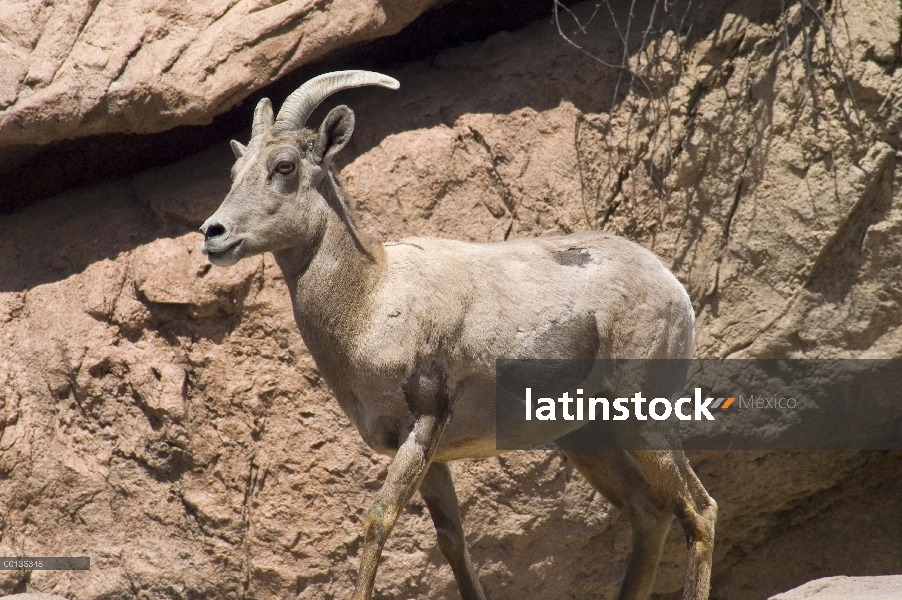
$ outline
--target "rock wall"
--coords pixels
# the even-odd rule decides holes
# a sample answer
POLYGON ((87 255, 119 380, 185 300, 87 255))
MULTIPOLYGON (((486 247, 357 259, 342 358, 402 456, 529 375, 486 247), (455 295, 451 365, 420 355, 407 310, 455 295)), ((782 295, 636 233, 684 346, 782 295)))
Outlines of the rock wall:
POLYGON ((0 146, 15 144, 43 144, 54 140, 110 132, 154 132, 185 124, 203 124, 267 84, 339 47, 397 32, 433 3, 428 0, 410 2, 342 0, 331 2, 213 0, 172 4, 165 1, 102 3, 98 0, 58 0, 53 2, 9 1, 0 6, 0 63, 0 146))
MULTIPOLYGON (((586 34, 563 11, 559 28, 548 20, 388 71, 402 82, 400 91, 358 90, 334 98, 356 110, 358 127, 341 173, 366 233, 384 240, 415 234, 485 240, 602 228, 630 236, 656 251, 685 283, 697 308, 700 357, 900 357, 902 215, 896 178, 902 116, 898 4, 850 0, 824 14, 797 4, 709 3, 690 14, 676 33, 662 24, 628 63, 641 81, 599 62, 619 64, 622 47, 612 22, 591 5, 574 8, 586 34)), ((225 142, 185 161, 99 186, 69 192, 0 220, 0 555, 91 555, 91 572, 0 572, 0 592, 41 591, 76 598, 330 598, 351 595, 364 512, 384 476, 388 460, 370 454, 332 400, 294 326, 285 286, 270 255, 249 259, 228 270, 206 266, 195 229, 227 193, 231 155, 225 142)), ((902 459, 898 453, 714 452, 691 455, 697 472, 720 505, 712 598, 759 599, 821 576, 898 574, 902 459)), ((558 454, 520 452, 453 464, 469 542, 485 586, 493 598, 614 597, 623 573, 631 535, 627 524, 558 454)), ((378 598, 457 598, 452 576, 438 551, 423 502, 414 499, 389 540, 377 578, 378 598)), ((685 566, 685 541, 673 528, 655 589, 658 598, 678 598, 685 566)), ((635 6, 637 23, 651 14, 652 1, 635 6)))
POLYGON ((775 596, 770 600, 830 600, 891 599, 902 595, 902 577, 894 576, 885 576, 881 577, 862 577, 858 578, 844 577, 837 577, 820 579, 785 593, 775 596))

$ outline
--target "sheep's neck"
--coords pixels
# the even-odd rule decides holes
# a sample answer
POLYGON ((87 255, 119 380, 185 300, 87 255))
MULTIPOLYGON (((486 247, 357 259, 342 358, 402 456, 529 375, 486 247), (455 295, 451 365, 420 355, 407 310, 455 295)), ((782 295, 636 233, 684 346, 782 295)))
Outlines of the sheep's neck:
POLYGON ((384 267, 384 251, 381 245, 371 244, 364 240, 355 241, 344 222, 332 213, 316 248, 293 248, 273 253, 290 291, 296 321, 306 344, 319 363, 318 353, 322 357, 346 350, 352 339, 354 330, 363 320, 371 293, 384 267))

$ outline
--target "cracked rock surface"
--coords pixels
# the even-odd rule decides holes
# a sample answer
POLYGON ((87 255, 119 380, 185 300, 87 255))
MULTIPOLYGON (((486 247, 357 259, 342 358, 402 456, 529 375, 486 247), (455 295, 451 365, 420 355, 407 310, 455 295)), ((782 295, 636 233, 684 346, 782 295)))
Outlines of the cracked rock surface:
MULTIPOLYGON (((601 228, 629 236, 657 252, 685 283, 698 313, 698 357, 902 357, 902 196, 898 183, 902 101, 897 3, 844 1, 846 28, 835 39, 849 81, 823 77, 824 62, 803 60, 812 18, 765 3, 715 3, 682 51, 680 71, 649 71, 647 80, 667 91, 668 111, 631 113, 641 97, 611 102, 618 75, 561 39, 553 23, 544 22, 388 71, 402 83, 401 91, 375 96, 358 90, 335 99, 356 110, 357 128, 341 173, 365 232, 380 241, 429 234, 484 241, 601 228), (895 15, 895 25, 872 25, 877 15, 895 15), (669 131, 675 145, 666 147, 654 131, 669 131)), ((109 598, 331 598, 351 596, 364 513, 385 475, 388 461, 369 452, 329 394, 293 323, 287 291, 271 255, 248 258, 229 270, 205 265, 196 229, 228 191, 231 154, 225 143, 184 161, 100 186, 73 190, 0 221, 0 555, 91 555, 92 571, 0 571, 0 593, 47 592, 78 600, 109 598)), ((887 575, 901 565, 902 455, 888 452, 693 452, 698 474, 720 507, 711 598, 755 600, 831 575, 887 575)), ((629 526, 558 453, 518 452, 452 465, 474 561, 492 598, 614 597, 623 575, 630 542, 629 526)), ((418 497, 405 510, 387 544, 376 583, 379 598, 457 598, 453 577, 435 545, 429 514, 418 497)), ((655 587, 657 600, 680 598, 686 555, 682 532, 673 527, 655 587)), ((590 39, 573 38, 601 58, 617 60, 617 36, 611 25, 599 20, 590 39)), ((666 34, 651 47, 669 53, 666 34)), ((586 18, 592 5, 573 9, 586 18)))
POLYGON ((109 132, 150 133, 188 124, 203 124, 281 76, 340 47, 397 32, 427 8, 432 1, 363 0, 309 1, 237 0, 102 2, 95 0, 7 0, 0 5, 0 145, 43 144, 55 140, 109 132))

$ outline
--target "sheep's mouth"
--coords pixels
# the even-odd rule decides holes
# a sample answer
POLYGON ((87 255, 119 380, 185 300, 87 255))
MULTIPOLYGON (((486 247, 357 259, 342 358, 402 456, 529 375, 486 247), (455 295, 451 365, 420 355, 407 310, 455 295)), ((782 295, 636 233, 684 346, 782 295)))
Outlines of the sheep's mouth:
POLYGON ((215 250, 204 243, 202 250, 207 256, 209 261, 214 264, 225 266, 229 266, 237 262, 239 257, 236 256, 237 250, 243 241, 239 239, 220 250, 215 250))

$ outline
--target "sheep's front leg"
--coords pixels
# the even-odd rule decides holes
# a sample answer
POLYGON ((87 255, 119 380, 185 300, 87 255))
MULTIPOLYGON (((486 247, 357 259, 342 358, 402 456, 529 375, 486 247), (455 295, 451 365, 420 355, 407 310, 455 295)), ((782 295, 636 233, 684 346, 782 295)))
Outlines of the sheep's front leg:
POLYGON ((463 600, 486 600, 475 569, 471 561, 464 534, 458 501, 449 467, 445 463, 433 462, 429 468, 420 486, 420 493, 427 505, 435 526, 440 550, 451 566, 463 600))
POLYGON ((365 517, 364 534, 364 542, 361 558, 358 584, 354 596, 354 600, 370 600, 372 593, 379 559, 386 540, 403 508, 418 488, 429 467, 434 452, 450 414, 439 416, 429 414, 418 417, 412 429, 398 451, 388 470, 387 478, 378 496, 365 517))

